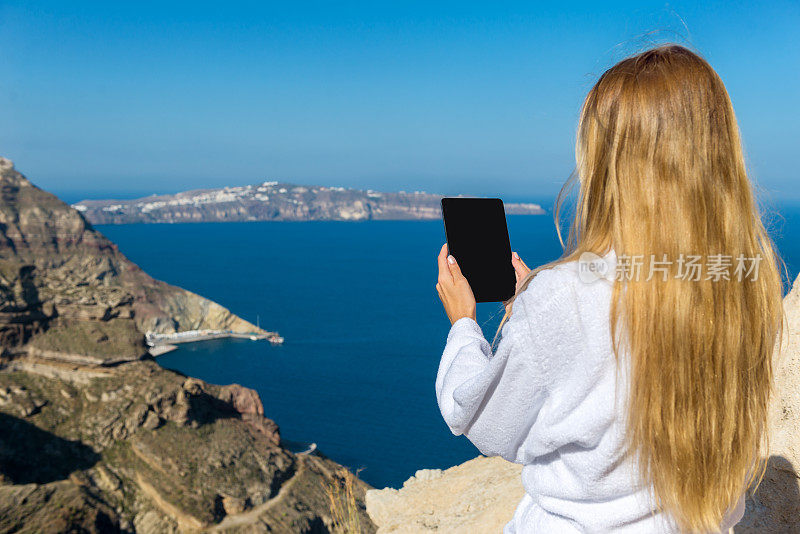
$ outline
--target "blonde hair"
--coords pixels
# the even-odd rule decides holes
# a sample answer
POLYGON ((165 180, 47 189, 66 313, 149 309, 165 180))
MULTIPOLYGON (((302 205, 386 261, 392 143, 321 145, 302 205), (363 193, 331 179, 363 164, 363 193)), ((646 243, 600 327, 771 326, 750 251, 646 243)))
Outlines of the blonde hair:
POLYGON ((647 273, 651 261, 690 255, 761 258, 756 276, 744 278, 690 280, 678 275, 679 262, 668 264, 668 275, 615 280, 611 308, 611 332, 618 364, 624 352, 630 365, 630 388, 626 417, 628 453, 636 459, 643 482, 652 486, 658 508, 668 513, 683 532, 707 532, 718 530, 724 515, 746 489, 757 485, 763 475, 768 403, 772 380, 772 354, 782 326, 780 260, 762 223, 746 171, 737 123, 729 96, 719 76, 705 60, 683 46, 664 45, 623 60, 604 73, 589 92, 582 108, 576 141, 576 172, 558 197, 556 213, 557 226, 565 190, 577 174, 580 182, 574 217, 563 257, 532 272, 517 291, 518 295, 541 269, 577 259, 586 251, 601 255, 613 248, 618 258, 643 256, 642 273, 647 273))

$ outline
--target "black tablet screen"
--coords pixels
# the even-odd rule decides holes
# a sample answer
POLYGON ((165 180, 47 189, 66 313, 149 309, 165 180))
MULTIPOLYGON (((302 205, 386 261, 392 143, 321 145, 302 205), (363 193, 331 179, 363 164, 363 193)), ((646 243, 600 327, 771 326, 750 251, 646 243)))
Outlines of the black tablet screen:
POLYGON ((511 260, 511 251, 503 203, 500 199, 476 198, 458 198, 442 198, 442 210, 449 252, 455 257, 461 270, 471 286, 477 302, 497 302, 507 300, 513 296, 515 289, 515 275, 511 260))

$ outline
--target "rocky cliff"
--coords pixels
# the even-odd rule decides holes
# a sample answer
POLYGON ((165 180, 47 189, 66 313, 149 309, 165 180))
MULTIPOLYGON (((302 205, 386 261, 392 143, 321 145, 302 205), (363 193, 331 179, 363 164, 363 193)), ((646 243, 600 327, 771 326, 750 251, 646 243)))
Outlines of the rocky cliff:
POLYGON ((250 332, 260 331, 257 327, 234 315, 220 305, 185 290, 153 279, 119 252, 116 246, 88 224, 81 214, 50 194, 36 187, 16 171, 9 160, 0 158, 0 345, 10 347, 31 343, 31 347, 45 351, 56 350, 63 352, 88 351, 98 356, 129 359, 143 354, 143 350, 132 342, 148 331, 163 333, 204 328, 250 332))
MULTIPOLYGON (((466 532, 501 532, 503 526, 513 515, 514 510, 524 493, 521 483, 521 467, 498 458, 479 457, 447 470, 420 470, 399 489, 369 490, 366 495, 367 511, 378 528, 378 534, 402 534, 436 532, 440 534, 466 532)), ((734 528, 735 534, 800 533, 800 276, 791 291, 783 301, 787 319, 781 345, 775 355, 775 388, 770 410, 769 455, 765 477, 755 494, 748 496, 744 519, 734 528)))
MULTIPOLYGON (((172 195, 158 195, 132 200, 85 200, 74 205, 92 224, 122 224, 140 222, 149 223, 254 221, 275 220, 316 220, 425 219, 438 219, 441 215, 440 204, 441 196, 422 192, 381 192, 319 186, 302 186, 286 183, 267 182, 257 185, 188 191, 172 195)), ((538 204, 510 203, 505 205, 507 213, 532 215, 545 213, 538 204)))
MULTIPOLYGON (((90 227, 80 214, 22 177, 8 160, 0 159, 0 444, 0 532, 141 532, 145 533, 217 531, 278 532, 331 532, 337 528, 330 513, 327 489, 342 485, 343 468, 324 457, 293 453, 283 447, 277 425, 266 417, 257 393, 237 385, 215 386, 162 368, 146 355, 143 333, 205 328, 254 332, 257 328, 209 300, 153 279, 119 253, 116 246, 90 227)), ((365 532, 374 530, 361 505, 366 485, 355 479, 356 507, 365 532)))

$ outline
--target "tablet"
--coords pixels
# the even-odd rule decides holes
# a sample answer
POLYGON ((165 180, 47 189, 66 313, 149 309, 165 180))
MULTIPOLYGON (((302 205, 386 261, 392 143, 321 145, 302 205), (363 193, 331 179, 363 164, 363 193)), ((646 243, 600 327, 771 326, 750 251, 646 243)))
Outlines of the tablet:
POLYGON ((511 263, 511 250, 503 203, 500 199, 490 198, 480 198, 446 197, 441 200, 444 224, 449 253, 453 255, 471 287, 477 302, 497 302, 506 301, 514 295, 516 283, 514 269, 511 263))

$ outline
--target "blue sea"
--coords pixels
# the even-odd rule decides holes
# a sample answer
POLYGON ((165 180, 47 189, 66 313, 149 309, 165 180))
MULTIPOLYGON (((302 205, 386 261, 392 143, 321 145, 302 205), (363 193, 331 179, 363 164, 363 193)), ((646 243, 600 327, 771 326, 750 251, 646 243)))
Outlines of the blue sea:
MULTIPOLYGON (((122 252, 153 276, 208 297, 264 328, 278 331, 287 339, 282 347, 248 340, 217 340, 188 344, 157 359, 162 366, 217 384, 238 383, 258 390, 267 416, 279 423, 283 439, 298 450, 314 442, 322 453, 360 472, 360 477, 375 487, 398 486, 420 468, 447 468, 474 457, 479 453, 465 438, 452 436, 439 414, 434 392, 436 371, 449 325, 434 288, 437 274, 436 256, 445 238, 441 221, 371 221, 367 222, 271 222, 106 226, 97 228, 118 244, 122 252)), ((551 216, 508 216, 512 246, 531 267, 559 257, 561 251, 551 216)), ((800 207, 786 207, 770 220, 771 230, 794 280, 800 263, 800 223, 800 207)), ((493 335, 503 311, 500 304, 479 304, 477 317, 488 337, 493 335)))

